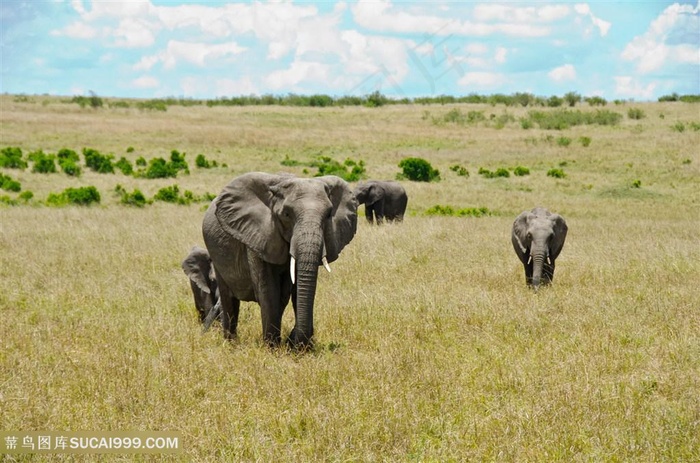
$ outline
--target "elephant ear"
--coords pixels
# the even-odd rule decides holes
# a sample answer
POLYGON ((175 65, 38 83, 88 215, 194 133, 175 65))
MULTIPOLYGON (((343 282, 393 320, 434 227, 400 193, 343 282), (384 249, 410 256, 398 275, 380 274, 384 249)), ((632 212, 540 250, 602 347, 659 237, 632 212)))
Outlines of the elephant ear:
POLYGON ((342 179, 336 176, 324 176, 316 178, 325 183, 333 206, 329 223, 324 232, 324 240, 326 248, 326 257, 329 263, 335 261, 344 247, 352 240, 357 228, 357 211, 358 205, 354 195, 348 184, 342 179))
POLYGON ((552 222, 553 226, 554 235, 550 243, 550 256, 553 260, 557 258, 563 247, 568 229, 566 222, 559 214, 552 214, 549 218, 552 222))
POLYGON ((384 197, 385 191, 382 185, 375 183, 371 183, 368 189, 367 204, 371 205, 379 201, 384 197))
POLYGON ((194 246, 188 256, 183 260, 181 265, 184 272, 192 282, 194 282, 199 289, 205 293, 209 294, 210 290, 206 275, 209 275, 213 269, 210 262, 210 258, 208 252, 202 248, 194 246))
POLYGON ((527 238, 527 233, 529 226, 529 221, 532 213, 528 211, 524 211, 514 220, 512 231, 512 240, 516 251, 520 256, 524 256, 528 252, 529 244, 527 238))
POLYGON ((270 190, 286 177, 256 172, 242 175, 229 183, 217 198, 215 214, 220 225, 228 234, 262 256, 264 261, 281 265, 286 263, 289 252, 289 246, 282 236, 274 219, 271 207, 271 202, 273 195, 270 190))

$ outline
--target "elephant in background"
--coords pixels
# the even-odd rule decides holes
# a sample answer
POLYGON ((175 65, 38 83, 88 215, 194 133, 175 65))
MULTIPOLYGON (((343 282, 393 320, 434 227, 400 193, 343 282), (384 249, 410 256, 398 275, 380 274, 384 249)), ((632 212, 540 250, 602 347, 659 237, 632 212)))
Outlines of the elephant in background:
MULTIPOLYGON (((208 252, 204 249, 198 246, 194 246, 188 255, 182 262, 182 269, 189 279, 194 299, 196 309, 199 315, 200 322, 204 323, 207 316, 212 310, 218 304, 219 296, 217 282, 211 259, 208 252)), ((205 330, 209 327, 205 325, 205 330)))
POLYGON ((516 253, 523 264, 525 272, 526 284, 537 290, 541 283, 546 285, 552 282, 555 268, 555 261, 563 247, 568 229, 565 219, 557 214, 549 212, 546 208, 537 207, 529 211, 522 212, 514 221, 512 231, 512 242, 516 253))
POLYGON ((260 305, 263 337, 268 346, 280 345, 282 316, 291 296, 295 317, 295 325, 289 336, 289 342, 294 348, 311 346, 314 332, 313 317, 314 303, 319 265, 323 265, 330 271, 328 263, 336 260, 342 250, 353 238, 357 224, 357 203, 347 183, 335 175, 308 179, 257 172, 242 175, 232 180, 212 202, 203 219, 203 237, 213 263, 219 288, 222 314, 221 318, 225 339, 235 339, 241 301, 255 301, 260 305))
POLYGON ((375 218, 377 224, 382 225, 384 218, 388 221, 395 221, 399 222, 403 221, 408 199, 405 189, 398 182, 390 181, 383 181, 369 180, 371 181, 362 182, 355 187, 354 194, 359 204, 365 204, 365 215, 370 225, 375 218))

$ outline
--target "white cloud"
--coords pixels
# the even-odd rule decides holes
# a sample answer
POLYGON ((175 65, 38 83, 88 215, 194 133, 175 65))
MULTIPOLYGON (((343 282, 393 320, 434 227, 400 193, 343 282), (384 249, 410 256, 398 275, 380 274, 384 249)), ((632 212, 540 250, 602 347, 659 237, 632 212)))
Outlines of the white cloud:
POLYGON ((499 64, 502 64, 506 62, 507 50, 507 49, 502 47, 498 47, 496 50, 494 57, 495 62, 499 64))
POLYGON ((92 39, 97 37, 99 33, 97 29, 84 23, 79 21, 76 21, 60 29, 50 31, 52 36, 63 36, 78 39, 92 39))
POLYGON ((150 76, 142 76, 131 81, 131 86, 138 88, 156 88, 160 86, 160 82, 157 78, 150 76))
POLYGON ((272 72, 265 80, 267 86, 274 90, 293 88, 297 86, 301 83, 324 82, 328 81, 329 71, 327 66, 319 63, 303 61, 294 61, 289 68, 272 72))
POLYGON ((700 2, 695 9, 690 5, 680 5, 676 3, 666 8, 657 19, 652 22, 645 34, 636 37, 626 46, 621 55, 623 59, 636 62, 637 71, 643 74, 649 73, 661 69, 670 64, 700 64, 700 53, 697 47, 697 31, 700 9, 700 2), (675 38, 670 44, 669 37, 675 38))
POLYGON ((485 88, 490 88, 499 86, 505 84, 507 80, 503 74, 487 72, 469 72, 464 74, 464 76, 458 80, 457 84, 463 87, 467 86, 485 88))
POLYGON ((235 80, 231 79, 218 79, 216 82, 216 88, 217 96, 246 95, 260 93, 258 88, 250 77, 244 77, 235 80))
POLYGON ((135 70, 150 70, 157 62, 162 62, 165 69, 172 69, 182 62, 193 64, 199 67, 203 67, 209 64, 214 63, 220 60, 234 56, 243 52, 246 48, 240 46, 234 42, 228 42, 216 44, 186 42, 175 40, 170 40, 167 45, 165 50, 157 54, 143 57, 134 67, 135 70))
POLYGON ((566 64, 553 69, 548 74, 550 79, 556 82, 568 81, 576 79, 576 71, 573 65, 569 64, 566 64))
POLYGON ((654 91, 656 87, 656 83, 649 83, 648 85, 644 86, 630 76, 615 76, 614 79, 616 85, 615 90, 616 94, 627 97, 647 99, 652 99, 654 91))
POLYGON ((545 5, 541 7, 518 7, 507 4, 488 4, 477 4, 474 8, 474 19, 481 21, 499 21, 525 23, 540 22, 549 22, 559 20, 567 16, 570 12, 569 7, 565 5, 545 5))
POLYGON ((611 23, 603 20, 594 16, 589 5, 585 3, 580 4, 575 4, 574 9, 576 13, 582 16, 588 16, 594 26, 598 28, 599 33, 602 37, 606 36, 611 26, 611 23))
POLYGON ((155 42, 154 31, 155 27, 143 20, 131 18, 126 18, 121 21, 113 33, 115 40, 115 45, 119 47, 132 48, 136 48, 147 47, 151 45, 155 42))

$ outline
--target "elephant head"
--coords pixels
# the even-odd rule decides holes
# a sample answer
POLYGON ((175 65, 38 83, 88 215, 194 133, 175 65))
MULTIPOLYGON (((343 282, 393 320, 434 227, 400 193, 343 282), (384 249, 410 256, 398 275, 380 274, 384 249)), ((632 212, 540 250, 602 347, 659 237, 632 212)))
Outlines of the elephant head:
POLYGON ((541 282, 547 284, 552 281, 555 267, 555 260, 561 252, 566 236, 568 228, 565 221, 560 215, 552 213, 545 209, 539 207, 529 211, 524 211, 514 221, 512 231, 512 241, 515 251, 525 268, 526 283, 537 289, 541 282))
POLYGON ((206 250, 198 246, 194 246, 186 258, 183 260, 181 265, 184 272, 189 278, 196 308, 200 317, 200 321, 204 322, 205 318, 218 301, 218 292, 215 274, 209 254, 206 250))
POLYGON ((354 194, 359 204, 364 204, 366 218, 370 224, 375 218, 378 225, 382 223, 385 218, 389 221, 393 221, 402 222, 407 204, 407 195, 405 189, 398 182, 388 181, 370 180, 368 181, 359 183, 354 190, 354 194))
MULTIPOLYGON (((336 260, 342 250, 353 239, 357 224, 357 203, 346 182, 338 177, 332 176, 304 179, 286 175, 274 175, 262 173, 249 173, 236 178, 224 188, 207 213, 215 215, 216 224, 205 216, 203 231, 217 271, 235 300, 257 300, 262 309, 264 337, 272 344, 278 343, 282 312, 291 294, 296 316, 295 326, 290 336, 291 343, 307 345, 313 335, 313 313, 318 267, 323 264, 330 271, 328 263, 336 260), (289 271, 279 274, 272 266, 285 266, 289 271), (226 244, 226 236, 233 238, 233 242, 226 244), (240 270, 247 267, 249 274, 240 270), (246 288, 252 289, 252 295, 246 288)), ((228 300, 222 300, 222 308, 224 313, 223 324, 227 325, 228 300)))

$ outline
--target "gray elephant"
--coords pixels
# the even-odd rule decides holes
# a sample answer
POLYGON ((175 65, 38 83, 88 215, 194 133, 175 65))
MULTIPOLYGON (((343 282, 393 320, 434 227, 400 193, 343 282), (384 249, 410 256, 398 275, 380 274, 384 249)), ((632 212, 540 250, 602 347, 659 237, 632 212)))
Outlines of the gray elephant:
POLYGON ((512 231, 512 242, 516 253, 523 264, 525 270, 526 284, 536 289, 542 284, 549 284, 553 279, 555 267, 555 261, 563 248, 568 228, 564 218, 557 214, 551 213, 545 208, 538 207, 528 211, 522 212, 514 221, 512 231))
POLYGON ((219 286, 224 336, 228 339, 235 339, 240 301, 256 301, 260 305, 264 340, 271 346, 281 343, 281 323, 283 312, 291 297, 295 315, 295 325, 289 336, 289 342, 294 347, 310 347, 314 332, 313 315, 318 269, 322 264, 330 271, 328 263, 336 260, 342 250, 353 238, 357 225, 357 203, 347 183, 338 177, 328 176, 307 179, 256 172, 245 174, 232 180, 212 202, 203 219, 204 241, 211 257, 219 286))
POLYGON ((207 316, 216 305, 219 298, 217 283, 213 266, 208 251, 198 246, 194 246, 186 258, 183 260, 181 265, 184 272, 189 278, 196 308, 201 322, 204 323, 207 316))
POLYGON ((359 204, 365 204, 365 216, 369 223, 372 223, 375 218, 378 225, 382 224, 383 220, 400 222, 403 221, 408 199, 405 189, 398 182, 372 180, 359 183, 353 192, 359 204))

